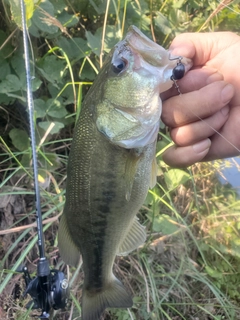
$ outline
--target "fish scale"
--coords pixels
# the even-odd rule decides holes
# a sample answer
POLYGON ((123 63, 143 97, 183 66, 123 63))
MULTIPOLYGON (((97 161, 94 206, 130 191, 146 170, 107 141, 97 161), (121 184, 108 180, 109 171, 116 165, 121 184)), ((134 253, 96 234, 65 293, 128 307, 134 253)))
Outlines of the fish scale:
MULTIPOLYGON (((144 228, 140 225, 136 216, 146 197, 149 186, 153 187, 156 181, 156 166, 155 151, 161 111, 161 102, 159 94, 172 86, 171 76, 173 68, 177 65, 176 61, 170 60, 168 51, 153 42, 140 32, 136 27, 132 26, 124 39, 115 46, 106 59, 104 65, 85 98, 75 130, 68 162, 66 194, 66 201, 59 228, 59 247, 62 258, 67 263, 76 266, 81 253, 83 262, 84 280, 82 298, 82 320, 98 320, 106 308, 127 308, 133 306, 132 298, 123 285, 114 275, 112 269, 116 255, 123 255, 135 249, 145 241, 146 235, 144 228)), ((186 69, 191 65, 182 58, 180 63, 186 63, 186 69)))

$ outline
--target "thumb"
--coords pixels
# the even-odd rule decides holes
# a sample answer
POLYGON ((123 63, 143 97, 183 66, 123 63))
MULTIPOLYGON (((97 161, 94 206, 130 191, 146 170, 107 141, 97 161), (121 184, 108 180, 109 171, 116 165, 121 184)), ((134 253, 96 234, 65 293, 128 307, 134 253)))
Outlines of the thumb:
POLYGON ((232 44, 233 40, 236 41, 236 35, 230 32, 217 32, 215 33, 186 33, 178 35, 173 41, 169 49, 170 49, 171 55, 179 55, 188 58, 192 59, 194 68, 205 65, 208 61, 214 58, 218 53, 226 48, 232 44))

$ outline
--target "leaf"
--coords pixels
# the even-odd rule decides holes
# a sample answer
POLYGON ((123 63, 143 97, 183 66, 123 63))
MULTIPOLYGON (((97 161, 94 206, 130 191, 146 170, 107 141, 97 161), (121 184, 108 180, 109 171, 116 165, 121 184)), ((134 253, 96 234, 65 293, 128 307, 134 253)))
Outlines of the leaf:
MULTIPOLYGON (((126 0, 118 0, 117 5, 113 2, 115 1, 110 1, 109 6, 108 13, 109 15, 116 14, 116 10, 119 10, 123 8, 126 0)), ((100 1, 98 6, 95 4, 93 0, 88 1, 90 2, 92 6, 99 15, 102 14, 104 14, 106 11, 106 1, 100 1)))
POLYGON ((74 104, 74 103, 73 86, 69 86, 71 85, 67 86, 63 92, 62 91, 61 98, 63 98, 62 104, 65 105, 74 104))
POLYGON ((185 0, 179 0, 175 1, 172 3, 172 7, 176 9, 178 9, 182 8, 183 4, 184 4, 185 0))
POLYGON ((190 179, 190 175, 184 171, 179 169, 170 169, 169 171, 164 173, 164 178, 169 190, 175 189, 176 188, 181 184, 183 184, 190 179))
POLYGON ((19 78, 23 77, 26 78, 26 72, 25 65, 24 54, 22 50, 21 49, 14 53, 14 54, 11 59, 11 65, 16 74, 19 78))
POLYGON ((47 106, 45 101, 41 99, 35 99, 34 102, 34 109, 36 118, 42 118, 46 115, 47 111, 47 106))
POLYGON ((39 64, 39 65, 38 69, 44 78, 50 82, 56 87, 58 87, 57 83, 62 83, 62 79, 64 71, 65 65, 65 60, 61 60, 56 57, 57 56, 51 55, 50 56, 46 56, 39 64))
POLYGON ((103 13, 105 11, 101 11, 98 6, 97 6, 93 0, 89 0, 90 3, 96 12, 99 14, 103 13))
MULTIPOLYGON (((39 89, 42 83, 42 82, 38 77, 34 77, 32 80, 31 85, 33 93, 34 92, 39 89)), ((25 87, 24 89, 26 89, 25 87)))
POLYGON ((92 67, 91 67, 89 63, 85 63, 84 67, 82 71, 79 75, 82 80, 85 79, 90 80, 90 81, 95 79, 96 78, 96 74, 92 67))
POLYGON ((127 11, 128 15, 130 18, 131 24, 133 24, 135 25, 143 31, 144 31, 144 33, 151 37, 151 35, 149 31, 149 25, 151 24, 151 20, 149 14, 148 4, 144 1, 141 2, 141 7, 136 1, 132 1, 128 3, 127 11))
POLYGON ((64 11, 59 14, 57 18, 57 19, 62 25, 63 26, 69 28, 73 27, 77 24, 79 20, 75 14, 70 14, 64 10, 64 11))
MULTIPOLYGON (((21 89, 25 91, 27 90, 26 83, 26 73, 24 55, 22 51, 23 50, 19 50, 12 56, 11 61, 11 66, 20 80, 21 84, 21 89)), ((39 88, 42 82, 38 77, 34 77, 31 82, 32 90, 34 92, 39 88)))
MULTIPOLYGON (((64 124, 60 122, 54 122, 54 127, 50 130, 50 134, 57 134, 64 126, 64 124)), ((52 122, 50 121, 43 121, 38 123, 39 127, 45 130, 46 132, 50 126, 52 122)))
POLYGON ((27 133, 25 130, 14 128, 9 133, 9 135, 15 148, 21 151, 27 150, 30 146, 29 138, 27 133))
POLYGON ((25 7, 26 17, 27 22, 32 18, 34 10, 34 0, 24 0, 25 7))
POLYGON ((66 7, 66 2, 63 0, 52 0, 49 2, 51 2, 54 8, 54 13, 57 14, 61 13, 66 7))
POLYGON ((56 99, 49 99, 46 104, 47 106, 47 114, 52 117, 58 118, 62 118, 66 116, 68 113, 64 106, 63 105, 62 101, 60 101, 56 99))
MULTIPOLYGON (((11 13, 14 20, 18 27, 22 29, 22 23, 21 8, 20 1, 18 0, 9 0, 11 13)), ((34 1, 32 0, 24 0, 26 17, 26 21, 28 26, 31 24, 30 19, 32 18, 34 10, 34 1)))
POLYGON ((58 31, 58 27, 52 23, 51 17, 54 17, 54 8, 52 4, 47 0, 42 0, 39 5, 36 9, 32 18, 32 21, 33 25, 43 32, 47 33, 52 34, 56 33, 58 31))
POLYGON ((0 32, 0 43, 1 51, 0 49, 1 55, 3 58, 7 57, 11 54, 13 50, 13 46, 12 46, 10 41, 6 41, 8 37, 1 29, 0 32))
POLYGON ((85 34, 87 39, 87 43, 88 45, 97 56, 101 55, 100 54, 101 48, 101 39, 102 35, 99 29, 98 30, 94 35, 89 31, 86 31, 85 34))
MULTIPOLYGON (((106 28, 104 42, 104 51, 108 52, 113 48, 115 44, 121 40, 121 30, 118 29, 117 26, 113 26, 107 25, 106 28)), ((101 27, 100 27, 95 34, 97 36, 101 39, 102 37, 103 28, 101 27)))
POLYGON ((37 26, 32 23, 28 30, 29 30, 29 33, 35 37, 37 38, 41 36, 41 31, 39 30, 37 26))
POLYGON ((0 104, 10 105, 13 104, 16 99, 16 98, 5 94, 1 94, 0 92, 0 104))
POLYGON ((217 272, 219 271, 215 270, 208 266, 206 266, 205 269, 206 271, 211 277, 221 279, 223 276, 222 272, 217 272))
MULTIPOLYGON (((74 6, 75 12, 81 12, 83 14, 87 14, 88 12, 88 8, 92 9, 89 5, 89 0, 80 0, 82 1, 76 0, 77 1, 72 1, 72 3, 74 2, 74 6)), ((59 0, 54 0, 57 1, 59 0)))
POLYGON ((19 91, 22 87, 22 83, 21 82, 17 76, 12 74, 8 74, 5 79, 0 83, 0 93, 6 93, 19 91))
POLYGON ((31 157, 31 152, 26 152, 22 155, 21 160, 21 165, 24 167, 29 167, 29 164, 30 166, 32 155, 31 157))
POLYGON ((5 58, 0 54, 0 80, 4 80, 8 74, 10 74, 11 71, 10 68, 9 64, 5 58))
POLYGON ((89 48, 87 45, 87 41, 81 38, 74 38, 70 39, 62 37, 55 43, 66 53, 67 57, 68 55, 69 60, 78 60, 86 56, 89 50, 89 48))

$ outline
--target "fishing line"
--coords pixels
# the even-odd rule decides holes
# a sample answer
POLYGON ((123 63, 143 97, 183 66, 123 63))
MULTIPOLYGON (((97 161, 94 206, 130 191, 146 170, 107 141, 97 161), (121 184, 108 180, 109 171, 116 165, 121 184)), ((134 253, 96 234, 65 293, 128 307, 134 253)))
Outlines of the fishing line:
POLYGON ((63 273, 57 270, 50 270, 49 263, 45 256, 45 252, 43 232, 41 208, 41 202, 40 191, 38 181, 38 169, 34 119, 34 104, 33 102, 30 65, 28 39, 28 35, 26 23, 26 14, 24 0, 20 0, 22 22, 23 42, 25 61, 27 92, 27 99, 29 116, 30 136, 32 152, 33 182, 34 182, 35 196, 36 219, 37 225, 37 240, 39 251, 39 259, 37 265, 37 276, 32 279, 26 267, 23 267, 21 271, 23 272, 26 285, 26 289, 24 295, 28 294, 34 299, 26 306, 42 310, 40 317, 42 319, 49 319, 50 315, 49 313, 52 308, 56 310, 66 306, 68 294, 68 282, 63 273))
POLYGON ((203 122, 217 134, 222 138, 236 150, 240 153, 240 149, 238 148, 229 140, 217 130, 213 128, 210 124, 208 124, 206 120, 203 119, 195 113, 189 108, 188 109, 189 111, 201 121, 203 122))
MULTIPOLYGON (((175 88, 178 92, 180 96, 183 93, 181 93, 179 85, 178 86, 177 81, 181 79, 184 75, 185 69, 184 65, 181 63, 182 57, 172 58, 171 59, 169 55, 169 60, 178 60, 176 67, 173 70, 171 78, 170 78, 173 82, 175 86, 175 88)), ((204 123, 210 128, 217 134, 221 137, 230 145, 236 150, 240 153, 240 149, 238 148, 229 140, 217 130, 213 128, 210 124, 208 124, 206 120, 202 118, 195 113, 189 108, 188 107, 188 111, 189 111, 201 121, 204 123)))
MULTIPOLYGON (((240 153, 240 149, 236 146, 228 139, 222 134, 217 130, 209 124, 208 125, 207 121, 199 116, 189 108, 188 107, 188 111, 194 115, 196 117, 210 128, 218 135, 223 139, 237 151, 240 153)), ((177 81, 176 79, 172 78, 173 76, 171 78, 171 80, 174 82, 175 88, 178 92, 180 96, 181 94, 180 87, 178 86, 177 81)))

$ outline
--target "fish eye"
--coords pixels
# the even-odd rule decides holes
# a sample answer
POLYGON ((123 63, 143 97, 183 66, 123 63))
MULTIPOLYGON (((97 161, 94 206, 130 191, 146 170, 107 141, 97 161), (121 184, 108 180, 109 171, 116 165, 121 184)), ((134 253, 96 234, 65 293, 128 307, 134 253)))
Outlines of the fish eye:
POLYGON ((115 71, 113 72, 118 74, 122 71, 123 71, 127 64, 127 62, 121 58, 119 58, 114 61, 112 61, 112 70, 115 71))

